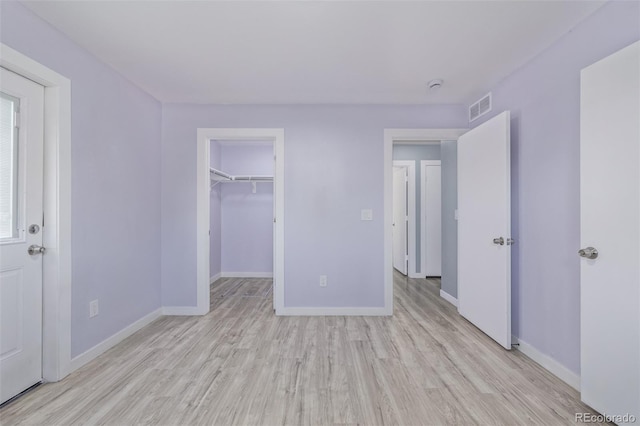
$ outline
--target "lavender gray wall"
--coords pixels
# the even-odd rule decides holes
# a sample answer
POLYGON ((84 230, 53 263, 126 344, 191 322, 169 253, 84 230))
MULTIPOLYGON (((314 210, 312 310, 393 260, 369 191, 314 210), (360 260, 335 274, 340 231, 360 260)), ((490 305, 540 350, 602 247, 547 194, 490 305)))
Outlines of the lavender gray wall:
POLYGON ((383 128, 458 128, 466 125, 466 109, 460 106, 219 106, 166 104, 163 109, 162 165, 163 175, 162 202, 162 274, 163 304, 174 306, 194 306, 196 302, 196 128, 201 127, 268 127, 285 129, 285 280, 286 284, 285 305, 293 307, 318 306, 383 306, 383 128), (359 221, 361 208, 373 208, 374 221, 369 222, 359 221), (329 287, 320 288, 317 281, 322 273, 328 275, 329 287))
POLYGON ((604 6, 548 49, 493 88, 493 115, 507 109, 511 110, 512 170, 512 233, 517 243, 513 248, 512 275, 513 331, 517 336, 576 373, 580 372, 579 337, 580 262, 577 252, 580 240, 579 205, 579 134, 580 70, 587 66, 640 39, 640 2, 610 2, 604 6))
MULTIPOLYGON (((257 183, 255 195, 251 183, 222 183, 222 243, 221 260, 223 272, 273 272, 273 183, 257 183)), ((221 154, 222 170, 232 175, 274 175, 274 153, 272 144, 267 146, 223 146, 221 154)))
MULTIPOLYGON (((222 224, 221 219, 221 194, 222 188, 221 184, 217 184, 210 192, 210 277, 212 278, 221 273, 222 269, 221 262, 222 239, 221 228, 222 224)), ((221 170, 221 149, 220 144, 216 141, 210 141, 210 166, 221 170)))
POLYGON ((160 134, 161 104, 81 48, 17 2, 0 2, 0 41, 67 77, 71 80, 72 102, 71 156, 72 162, 72 270, 71 355, 78 355, 147 314, 160 307, 160 134), (94 299, 100 300, 100 314, 92 319, 88 318, 89 302, 94 299))
POLYGON ((415 160, 415 210, 416 224, 415 228, 416 256, 416 269, 419 274, 421 270, 421 228, 421 189, 422 179, 421 175, 422 171, 420 163, 421 160, 440 160, 440 145, 429 145, 403 144, 399 143, 393 145, 393 160, 415 160))

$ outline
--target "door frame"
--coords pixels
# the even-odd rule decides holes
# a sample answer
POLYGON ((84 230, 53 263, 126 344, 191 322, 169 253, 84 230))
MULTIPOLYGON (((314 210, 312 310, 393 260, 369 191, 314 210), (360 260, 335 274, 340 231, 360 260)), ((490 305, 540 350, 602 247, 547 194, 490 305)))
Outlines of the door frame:
POLYGON ((210 237, 209 233, 210 225, 210 140, 236 141, 267 140, 274 142, 274 194, 275 216, 274 248, 275 266, 273 273, 274 290, 273 295, 276 315, 284 315, 284 207, 284 128, 197 128, 197 137, 197 254, 196 258, 197 278, 197 305, 192 315, 203 315, 209 312, 210 306, 210 237))
POLYGON ((460 135, 466 133, 469 129, 459 128, 437 129, 395 129, 392 128, 383 130, 383 203, 384 210, 383 215, 384 236, 383 240, 384 270, 384 315, 393 315, 393 285, 392 244, 393 213, 392 208, 392 178, 393 156, 393 146, 394 142, 414 142, 435 141, 432 143, 438 143, 443 140, 452 141, 457 141, 460 135))
POLYGON ((411 278, 415 278, 419 277, 416 271, 417 264, 416 259, 416 207, 415 184, 415 177, 416 173, 414 160, 393 160, 393 167, 401 167, 407 169, 407 210, 408 222, 407 239, 408 251, 407 249, 408 258, 407 275, 411 278))
POLYGON ((70 373, 71 363, 71 234, 71 84, 69 79, 0 42, 0 66, 44 86, 44 172, 43 207, 46 224, 43 228, 43 245, 48 250, 43 257, 43 323, 42 348, 43 352, 42 375, 44 381, 59 381, 70 373))
MULTIPOLYGON (((423 278, 426 274, 426 240, 427 236, 426 231, 426 207, 427 203, 426 196, 427 196, 425 183, 426 171, 427 166, 441 166, 441 160, 420 160, 421 176, 421 215, 420 219, 421 227, 421 257, 420 261, 421 267, 421 272, 420 277, 423 278)), ((441 231, 442 229, 442 220, 441 222, 441 231)), ((442 196, 442 190, 441 192, 441 198, 442 196)))

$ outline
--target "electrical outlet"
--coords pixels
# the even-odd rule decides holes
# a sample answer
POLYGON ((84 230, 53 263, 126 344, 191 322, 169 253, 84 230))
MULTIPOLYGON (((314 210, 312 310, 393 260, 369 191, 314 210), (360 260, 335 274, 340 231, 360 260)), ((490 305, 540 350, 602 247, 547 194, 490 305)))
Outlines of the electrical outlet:
POLYGON ((326 287, 327 285, 327 276, 325 275, 321 275, 319 281, 320 288, 321 287, 326 287))
POLYGON ((90 302, 89 311, 89 317, 91 318, 97 316, 99 312, 99 303, 98 299, 97 299, 90 302))

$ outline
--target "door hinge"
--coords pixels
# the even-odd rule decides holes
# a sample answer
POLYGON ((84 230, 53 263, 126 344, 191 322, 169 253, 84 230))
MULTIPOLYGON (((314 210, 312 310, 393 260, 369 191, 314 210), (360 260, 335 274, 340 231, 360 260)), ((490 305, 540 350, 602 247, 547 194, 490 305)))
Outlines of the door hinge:
POLYGON ((15 112, 14 110, 14 127, 16 128, 20 128, 20 113, 17 109, 15 112))
POLYGON ((408 222, 409 221, 409 217, 407 216, 405 216, 405 221, 408 222))

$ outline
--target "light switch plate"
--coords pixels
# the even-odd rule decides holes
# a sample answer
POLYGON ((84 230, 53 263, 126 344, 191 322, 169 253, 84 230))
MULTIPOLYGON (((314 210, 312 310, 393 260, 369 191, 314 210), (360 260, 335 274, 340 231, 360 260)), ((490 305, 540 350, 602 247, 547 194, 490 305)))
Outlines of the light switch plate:
POLYGON ((327 276, 325 275, 321 275, 320 278, 319 283, 320 287, 326 287, 327 285, 327 276))
POLYGON ((371 209, 362 209, 361 212, 361 220, 364 221, 369 221, 373 220, 373 213, 371 209))

